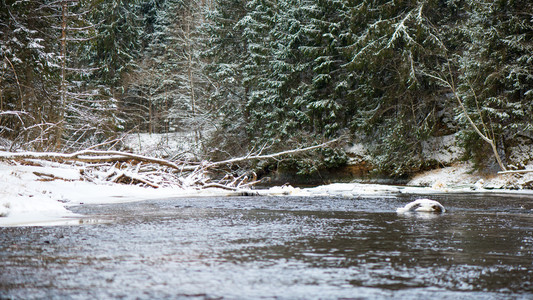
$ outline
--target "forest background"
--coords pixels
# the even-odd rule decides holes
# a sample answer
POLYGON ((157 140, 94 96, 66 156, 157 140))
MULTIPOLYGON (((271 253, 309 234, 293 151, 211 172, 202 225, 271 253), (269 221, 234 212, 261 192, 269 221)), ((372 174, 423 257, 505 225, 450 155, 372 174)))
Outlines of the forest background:
MULTIPOLYGON (((69 152, 83 149, 123 149, 123 136, 133 133, 187 133, 193 136, 194 154, 168 151, 168 159, 220 160, 255 153, 275 152, 318 144, 341 136, 348 143, 363 144, 367 150, 373 170, 391 176, 405 176, 439 165, 423 152, 423 143, 429 139, 453 135, 464 152, 463 159, 472 161, 480 168, 498 168, 494 158, 500 156, 503 167, 520 168, 530 161, 513 159, 511 148, 533 144, 533 2, 526 0, 477 1, 471 0, 380 1, 318 0, 109 0, 0 0, 0 144, 7 151, 23 150, 69 152)), ((345 145, 337 145, 291 159, 254 165, 256 169, 284 168, 307 174, 326 168, 341 166, 348 161, 345 145)))

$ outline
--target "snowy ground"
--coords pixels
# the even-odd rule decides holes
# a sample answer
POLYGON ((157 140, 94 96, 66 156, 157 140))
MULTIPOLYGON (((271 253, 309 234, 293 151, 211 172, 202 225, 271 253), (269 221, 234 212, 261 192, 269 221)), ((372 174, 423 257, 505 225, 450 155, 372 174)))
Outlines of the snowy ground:
MULTIPOLYGON (((79 224, 82 216, 76 215, 68 210, 69 206, 136 201, 159 198, 201 196, 223 196, 237 193, 220 189, 204 189, 169 187, 154 189, 131 185, 118 184, 103 180, 83 181, 79 166, 75 168, 67 165, 40 161, 40 167, 0 162, 0 226, 79 224)), ((381 195, 388 195, 392 197, 400 193, 423 194, 473 191, 478 192, 516 192, 533 194, 533 190, 523 190, 524 186, 533 189, 533 173, 491 176, 483 176, 472 171, 472 166, 467 163, 459 163, 449 167, 430 171, 413 178, 406 187, 350 183, 329 185, 303 189, 288 186, 252 191, 259 194, 275 196, 279 195, 359 197, 381 195)), ((190 134, 180 133, 170 134, 133 134, 127 137, 125 145, 135 153, 159 157, 193 158, 194 138, 190 134)), ((461 156, 461 151, 457 146, 454 135, 428 141, 424 146, 426 152, 432 154, 432 158, 444 164, 449 164, 461 156)), ((532 148, 513 149, 513 159, 529 164, 518 168, 533 169, 532 148)), ((368 159, 366 151, 362 145, 357 144, 346 150, 354 154, 353 164, 368 159)))
POLYGON ((156 189, 130 185, 125 185, 107 182, 94 182, 80 181, 81 177, 77 168, 51 163, 47 166, 40 167, 0 163, 0 226, 52 224, 68 222, 64 217, 74 218, 78 216, 69 211, 68 207, 73 205, 88 204, 114 203, 159 198, 182 196, 197 196, 224 195, 229 192, 222 190, 203 190, 172 188, 162 188, 156 189), (47 180, 54 176, 55 180, 47 180))
MULTIPOLYGON (((492 190, 521 190, 533 188, 533 172, 520 174, 484 174, 474 171, 472 164, 468 163, 456 163, 453 166, 429 171, 419 174, 410 181, 407 185, 414 186, 432 187, 432 188, 445 191, 462 187, 470 187, 471 189, 492 190)), ((524 169, 533 169, 533 164, 528 164, 524 169)))
MULTIPOLYGON (((63 165, 51 163, 43 167, 11 164, 0 162, 0 226, 56 225, 61 224, 79 224, 82 217, 69 211, 68 206, 136 201, 159 198, 201 196, 220 196, 233 195, 237 193, 220 189, 206 189, 200 190, 192 188, 187 189, 166 187, 157 189, 103 182, 94 182, 80 181, 79 169, 63 165)), ((517 192, 533 194, 533 191, 519 190, 503 190, 499 188, 518 186, 527 182, 533 182, 533 172, 526 175, 504 175, 484 179, 480 175, 470 174, 471 165, 462 164, 452 167, 431 171, 414 178, 407 187, 351 183, 335 184, 303 189, 287 186, 253 191, 263 195, 331 196, 356 197, 394 195, 401 193, 423 194, 474 191, 485 192, 495 191, 502 192, 517 192)))
POLYGON ((184 160, 190 159, 195 160, 197 153, 198 146, 195 140, 195 132, 173 132, 171 133, 154 134, 146 133, 136 133, 128 134, 123 141, 127 149, 129 149, 135 153, 153 157, 171 158, 178 158, 184 160))

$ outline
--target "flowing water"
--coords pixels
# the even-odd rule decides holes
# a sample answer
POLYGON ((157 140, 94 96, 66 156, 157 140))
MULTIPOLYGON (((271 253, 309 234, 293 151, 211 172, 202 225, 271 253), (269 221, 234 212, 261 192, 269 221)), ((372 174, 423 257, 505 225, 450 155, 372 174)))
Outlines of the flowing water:
POLYGON ((73 207, 74 211, 88 216, 80 226, 56 226, 0 228, 0 299, 342 299, 533 299, 533 200, 532 196, 463 194, 432 196, 448 209, 443 215, 416 214, 398 215, 394 210, 417 197, 413 196, 382 197, 353 199, 317 197, 249 197, 170 199, 108 205, 92 205, 73 207))

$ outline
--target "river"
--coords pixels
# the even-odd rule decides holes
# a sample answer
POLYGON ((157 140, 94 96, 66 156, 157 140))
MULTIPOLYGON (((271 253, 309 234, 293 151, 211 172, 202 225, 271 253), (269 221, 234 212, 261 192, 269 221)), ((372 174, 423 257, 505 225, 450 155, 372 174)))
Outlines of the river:
POLYGON ((447 212, 441 215, 416 214, 397 215, 395 209, 418 197, 411 195, 351 198, 313 197, 235 197, 166 199, 117 204, 75 206, 71 210, 86 216, 75 226, 0 227, 0 299, 319 299, 533 299, 533 197, 508 194, 443 194, 431 196, 446 206, 447 212))

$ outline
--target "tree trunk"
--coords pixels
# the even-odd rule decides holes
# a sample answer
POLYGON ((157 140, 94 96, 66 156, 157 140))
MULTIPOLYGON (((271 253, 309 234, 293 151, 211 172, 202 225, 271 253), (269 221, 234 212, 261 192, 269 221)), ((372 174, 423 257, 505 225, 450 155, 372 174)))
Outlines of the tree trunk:
POLYGON ((61 40, 61 48, 60 52, 61 62, 61 81, 59 89, 60 98, 59 115, 59 119, 57 123, 56 138, 56 142, 55 149, 58 150, 62 147, 62 137, 64 129, 64 123, 66 107, 66 47, 67 42, 66 37, 67 24, 68 2, 63 0, 61 4, 62 5, 61 40))

